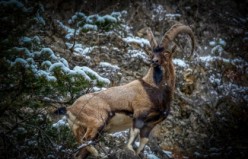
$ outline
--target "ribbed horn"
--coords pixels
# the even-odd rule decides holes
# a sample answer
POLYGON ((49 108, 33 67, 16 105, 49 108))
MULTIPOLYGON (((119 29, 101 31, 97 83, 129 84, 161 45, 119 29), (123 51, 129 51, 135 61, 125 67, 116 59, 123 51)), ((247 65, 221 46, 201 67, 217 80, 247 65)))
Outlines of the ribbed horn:
POLYGON ((173 41, 177 36, 178 35, 182 33, 185 33, 189 35, 191 39, 192 49, 190 57, 193 54, 195 46, 195 40, 194 35, 192 29, 188 26, 186 26, 182 24, 176 24, 172 26, 165 34, 161 42, 161 46, 165 47, 163 48, 168 48, 169 42, 173 41))

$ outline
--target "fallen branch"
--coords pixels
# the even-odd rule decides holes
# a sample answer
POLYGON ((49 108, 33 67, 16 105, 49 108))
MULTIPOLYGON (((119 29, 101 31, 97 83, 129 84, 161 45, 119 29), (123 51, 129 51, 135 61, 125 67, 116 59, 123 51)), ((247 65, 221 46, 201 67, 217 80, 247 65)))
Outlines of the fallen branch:
POLYGON ((72 152, 72 154, 77 152, 81 149, 90 145, 95 144, 95 142, 91 141, 86 141, 88 142, 84 143, 77 147, 77 149, 72 152))

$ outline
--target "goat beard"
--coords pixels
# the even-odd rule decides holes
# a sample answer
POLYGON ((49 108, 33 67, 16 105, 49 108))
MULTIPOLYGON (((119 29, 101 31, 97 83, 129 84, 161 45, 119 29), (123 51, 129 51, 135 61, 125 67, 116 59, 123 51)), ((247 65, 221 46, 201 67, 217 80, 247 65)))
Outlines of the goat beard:
POLYGON ((161 66, 158 65, 154 67, 153 78, 156 85, 158 85, 163 79, 163 72, 161 66))

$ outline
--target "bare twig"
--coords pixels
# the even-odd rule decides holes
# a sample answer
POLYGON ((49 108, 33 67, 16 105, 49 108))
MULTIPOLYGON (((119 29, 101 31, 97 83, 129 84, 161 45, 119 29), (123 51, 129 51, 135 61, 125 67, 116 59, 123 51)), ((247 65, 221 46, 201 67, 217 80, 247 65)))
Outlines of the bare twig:
POLYGON ((72 154, 77 152, 81 149, 93 144, 95 144, 95 141, 86 141, 86 143, 84 143, 77 147, 77 149, 72 152, 72 154))

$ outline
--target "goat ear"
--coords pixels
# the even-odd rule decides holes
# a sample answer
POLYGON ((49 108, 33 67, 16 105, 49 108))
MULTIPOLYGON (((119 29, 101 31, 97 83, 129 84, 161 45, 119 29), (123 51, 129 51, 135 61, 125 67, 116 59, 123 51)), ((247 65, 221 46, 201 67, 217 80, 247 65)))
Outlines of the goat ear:
POLYGON ((151 28, 147 27, 149 28, 146 28, 147 37, 150 43, 151 48, 153 49, 157 47, 158 45, 156 40, 151 30, 151 28))

